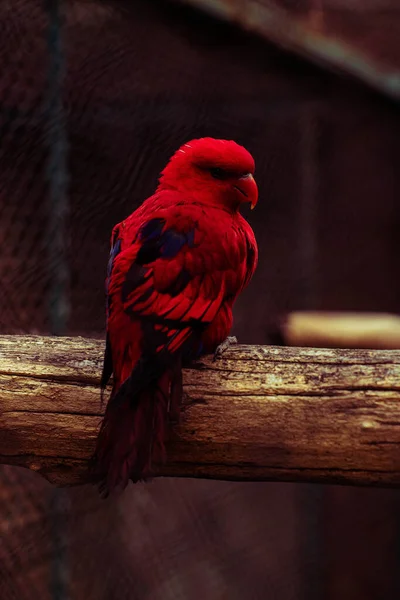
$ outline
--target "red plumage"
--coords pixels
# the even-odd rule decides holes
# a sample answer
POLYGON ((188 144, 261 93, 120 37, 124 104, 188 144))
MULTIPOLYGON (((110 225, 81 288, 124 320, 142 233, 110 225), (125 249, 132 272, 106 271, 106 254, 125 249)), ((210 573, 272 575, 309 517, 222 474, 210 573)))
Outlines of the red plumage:
POLYGON ((167 422, 178 420, 182 388, 182 365, 200 354, 212 352, 228 337, 232 324, 232 307, 237 296, 250 280, 257 263, 257 246, 251 227, 238 211, 244 201, 256 205, 258 193, 253 177, 254 162, 247 150, 232 141, 203 138, 184 145, 174 155, 162 173, 157 191, 125 220, 113 228, 107 283, 107 341, 102 380, 103 389, 113 373, 113 387, 99 435, 94 460, 95 472, 103 478, 102 490, 107 493, 116 487, 125 487, 129 480, 136 481, 147 478, 152 473, 152 461, 164 460, 164 443, 167 422))

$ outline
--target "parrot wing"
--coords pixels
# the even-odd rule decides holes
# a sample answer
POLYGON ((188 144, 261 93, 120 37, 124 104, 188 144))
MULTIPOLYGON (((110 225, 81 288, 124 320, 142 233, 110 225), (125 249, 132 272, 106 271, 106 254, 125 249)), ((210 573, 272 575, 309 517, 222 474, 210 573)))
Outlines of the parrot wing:
POLYGON ((194 325, 211 323, 224 298, 224 272, 230 265, 213 259, 213 250, 207 239, 195 224, 183 231, 176 226, 169 225, 165 219, 151 219, 141 228, 137 242, 138 248, 133 250, 136 255, 127 273, 122 289, 124 311, 177 327, 185 327, 190 323, 194 325), (195 243, 195 235, 203 238, 201 243, 195 243))
POLYGON ((152 336, 146 336, 147 351, 151 353, 167 350, 172 352, 180 348, 193 332, 200 331, 214 319, 224 300, 226 289, 226 277, 229 271, 234 271, 235 265, 230 263, 229 252, 216 252, 212 244, 211 237, 202 229, 195 217, 176 218, 176 211, 169 210, 161 217, 150 218, 140 228, 132 244, 115 257, 109 292, 111 297, 119 296, 120 306, 125 313, 139 319, 157 333, 152 344, 152 336))
MULTIPOLYGON (((113 231, 107 277, 107 308, 109 316, 114 309, 141 321, 144 332, 144 349, 147 355, 158 353, 170 355, 182 348, 183 344, 201 331, 213 321, 227 296, 238 293, 248 282, 255 268, 257 260, 257 248, 253 233, 243 218, 245 236, 240 238, 235 230, 225 233, 217 223, 210 227, 210 222, 202 223, 203 211, 194 206, 180 208, 175 205, 152 215, 137 228, 132 243, 125 243, 128 232, 118 224, 113 231), (235 291, 230 284, 242 272, 240 284, 235 291), (218 245, 212 243, 218 235, 218 245)), ((108 334, 101 387, 105 386, 113 371, 110 340, 108 334)))

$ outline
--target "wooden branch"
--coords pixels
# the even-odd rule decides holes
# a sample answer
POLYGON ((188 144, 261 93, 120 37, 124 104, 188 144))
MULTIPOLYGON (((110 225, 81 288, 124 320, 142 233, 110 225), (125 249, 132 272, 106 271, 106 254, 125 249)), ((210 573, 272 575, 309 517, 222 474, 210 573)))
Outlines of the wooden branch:
MULTIPOLYGON (((184 373, 186 395, 182 424, 172 432, 168 446, 169 463, 158 471, 160 475, 203 477, 219 479, 333 482, 367 485, 400 486, 400 351, 336 350, 236 346, 214 363, 205 358, 184 373)), ((29 467, 58 485, 68 485, 87 482, 87 461, 91 454, 103 411, 99 397, 99 379, 103 349, 103 341, 75 338, 0 336, 0 463, 29 467)))
POLYGON ((298 346, 325 347, 391 349, 400 349, 400 317, 394 314, 378 313, 358 313, 306 311, 290 312, 283 321, 281 333, 287 345, 298 346))

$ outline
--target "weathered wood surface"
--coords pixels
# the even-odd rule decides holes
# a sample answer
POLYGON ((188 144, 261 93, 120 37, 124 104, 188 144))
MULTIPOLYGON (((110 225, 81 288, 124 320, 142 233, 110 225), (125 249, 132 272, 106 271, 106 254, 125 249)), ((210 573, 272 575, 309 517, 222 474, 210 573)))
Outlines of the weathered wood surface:
MULTIPOLYGON (((213 363, 206 357, 184 373, 186 398, 182 423, 172 432, 168 446, 169 463, 158 470, 160 475, 203 477, 220 479, 334 482, 364 485, 400 486, 400 351, 347 350, 237 346, 213 363)), ((0 463, 29 467, 56 484, 69 485, 87 482, 87 461, 92 452, 103 409, 99 397, 99 379, 103 349, 103 341, 78 338, 0 336, 0 463)))

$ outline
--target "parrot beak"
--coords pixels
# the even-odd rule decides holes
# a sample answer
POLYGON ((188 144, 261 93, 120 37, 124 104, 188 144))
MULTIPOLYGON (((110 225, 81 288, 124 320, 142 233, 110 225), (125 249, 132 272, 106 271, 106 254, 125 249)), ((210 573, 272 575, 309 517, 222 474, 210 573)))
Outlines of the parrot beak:
POLYGON ((246 201, 250 203, 251 210, 253 210, 257 203, 258 199, 258 188, 254 178, 252 174, 248 173, 240 178, 237 183, 234 187, 239 191, 246 197, 246 201))

